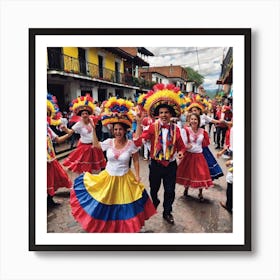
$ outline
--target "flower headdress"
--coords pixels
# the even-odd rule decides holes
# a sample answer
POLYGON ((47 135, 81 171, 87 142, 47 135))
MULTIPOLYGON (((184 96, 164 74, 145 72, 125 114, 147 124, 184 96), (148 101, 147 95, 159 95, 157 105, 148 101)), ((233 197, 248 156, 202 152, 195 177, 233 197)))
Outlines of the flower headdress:
POLYGON ((61 120, 62 115, 57 104, 57 100, 56 97, 49 93, 47 95, 47 121, 50 125, 57 126, 61 124, 62 123, 61 120))
POLYGON ((180 116, 186 105, 185 104, 185 97, 183 93, 181 93, 180 89, 172 84, 165 85, 163 84, 158 84, 154 85, 153 90, 151 90, 146 94, 142 97, 138 103, 151 117, 155 117, 157 114, 157 107, 163 104, 167 105, 171 107, 175 113, 175 116, 178 117, 180 116))
POLYGON ((116 97, 112 97, 110 98, 109 98, 104 107, 104 111, 101 116, 101 119, 102 125, 106 125, 116 123, 123 123, 130 127, 132 126, 132 122, 134 117, 132 112, 132 108, 134 105, 131 101, 122 99, 117 99, 116 97))
POLYGON ((84 95, 86 96, 82 96, 74 99, 70 104, 70 110, 74 112, 74 114, 79 115, 80 115, 82 111, 88 111, 91 116, 93 114, 96 107, 97 106, 93 103, 94 101, 94 99, 88 94, 84 95))
POLYGON ((206 99, 199 96, 201 95, 197 94, 195 97, 191 98, 187 97, 186 100, 186 110, 189 111, 194 107, 195 107, 199 108, 203 113, 205 111, 208 105, 208 103, 206 99))

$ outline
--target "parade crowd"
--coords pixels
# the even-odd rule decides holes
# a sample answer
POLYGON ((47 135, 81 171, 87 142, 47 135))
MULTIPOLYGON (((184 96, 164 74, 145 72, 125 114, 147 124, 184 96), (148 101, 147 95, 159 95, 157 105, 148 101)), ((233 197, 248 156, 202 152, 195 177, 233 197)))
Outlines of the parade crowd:
POLYGON ((232 214, 233 170, 233 120, 232 99, 226 96, 212 99, 199 93, 190 92, 184 95, 175 85, 156 84, 153 89, 137 97, 135 101, 113 96, 99 104, 88 94, 76 98, 70 103, 69 114, 60 112, 55 95, 47 94, 47 207, 60 207, 53 197, 59 188, 69 188, 71 211, 74 218, 86 232, 105 232, 126 233, 139 232, 149 218, 154 215, 158 214, 157 209, 162 200, 163 210, 162 219, 173 226, 175 221, 172 213, 177 210, 173 208, 176 184, 183 186, 183 196, 188 197, 190 188, 197 190, 198 199, 202 204, 204 200, 203 190, 214 187, 213 181, 226 175, 227 184, 226 201, 220 201, 221 206, 232 214), (149 166, 149 194, 141 181, 139 158, 141 153, 149 166), (74 148, 61 164, 56 157, 56 145, 67 141, 74 148), (215 158, 224 157, 229 170, 225 175, 215 158), (213 140, 217 152, 214 156, 208 147, 213 140), (71 181, 66 171, 75 173, 75 181, 71 181), (164 191, 163 199, 158 194, 162 184, 164 191))

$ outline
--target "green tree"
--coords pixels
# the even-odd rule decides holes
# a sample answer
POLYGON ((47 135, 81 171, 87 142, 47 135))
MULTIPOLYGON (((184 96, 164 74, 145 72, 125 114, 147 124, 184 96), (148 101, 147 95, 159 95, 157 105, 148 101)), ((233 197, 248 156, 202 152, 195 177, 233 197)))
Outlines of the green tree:
POLYGON ((204 76, 201 75, 196 71, 190 67, 185 67, 185 69, 187 72, 188 77, 188 81, 190 81, 194 82, 196 86, 198 86, 202 84, 203 84, 204 80, 204 76))

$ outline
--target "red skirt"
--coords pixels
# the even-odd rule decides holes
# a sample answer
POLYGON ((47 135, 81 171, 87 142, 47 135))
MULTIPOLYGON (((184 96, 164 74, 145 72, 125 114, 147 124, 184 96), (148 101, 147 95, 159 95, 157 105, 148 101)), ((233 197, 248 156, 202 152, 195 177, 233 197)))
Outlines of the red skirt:
POLYGON ((80 174, 84 172, 88 172, 92 173, 94 171, 99 171, 104 168, 106 167, 106 161, 104 157, 103 151, 100 149, 92 147, 92 143, 86 144, 79 142, 77 148, 72 152, 69 155, 63 162, 63 165, 73 172, 79 173, 80 174))
POLYGON ((49 195, 54 196, 57 189, 63 187, 70 188, 72 187, 72 183, 68 175, 59 162, 56 159, 50 162, 47 162, 47 192, 49 195))
POLYGON ((179 164, 177 170, 176 183, 189 187, 194 188, 205 188, 212 187, 213 184, 208 166, 205 158, 202 153, 194 153, 186 152, 185 156, 179 164))

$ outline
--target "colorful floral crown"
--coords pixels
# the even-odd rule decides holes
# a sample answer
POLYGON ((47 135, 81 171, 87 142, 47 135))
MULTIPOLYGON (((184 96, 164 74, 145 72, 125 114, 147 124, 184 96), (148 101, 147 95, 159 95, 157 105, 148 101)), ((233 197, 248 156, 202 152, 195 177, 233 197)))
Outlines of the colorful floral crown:
POLYGON ((118 99, 115 97, 111 97, 106 103, 104 107, 104 111, 101 116, 101 119, 102 125, 106 125, 116 123, 123 123, 130 127, 132 126, 132 122, 134 117, 132 111, 132 107, 135 105, 130 101, 122 99, 118 99))
POLYGON ((144 93, 140 95, 139 96, 137 100, 137 105, 140 110, 143 110, 143 106, 145 102, 144 97, 145 99, 146 93, 144 93))
POLYGON ((151 117, 156 117, 156 111, 157 107, 163 104, 170 106, 174 110, 176 118, 180 116, 185 107, 185 97, 183 93, 181 93, 180 89, 172 84, 165 85, 163 84, 156 84, 148 93, 143 96, 141 95, 138 100, 138 105, 144 110, 148 112, 151 117))
POLYGON ((187 97, 186 100, 186 110, 189 111, 194 107, 200 108, 201 112, 204 112, 208 106, 208 103, 206 99, 199 96, 201 95, 197 94, 196 95, 196 96, 192 98, 187 97))
POLYGON ((94 100, 89 94, 84 95, 86 96, 82 96, 75 99, 70 103, 70 110, 74 112, 77 116, 78 115, 83 111, 88 111, 91 116, 93 114, 96 107, 94 103, 93 104, 94 100))
POLYGON ((47 112, 49 112, 49 114, 47 114, 47 120, 50 125, 57 126, 61 124, 62 123, 61 120, 62 115, 57 104, 57 100, 56 97, 49 93, 47 95, 47 112))

